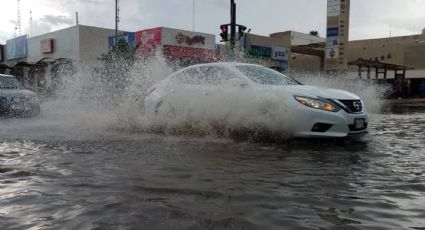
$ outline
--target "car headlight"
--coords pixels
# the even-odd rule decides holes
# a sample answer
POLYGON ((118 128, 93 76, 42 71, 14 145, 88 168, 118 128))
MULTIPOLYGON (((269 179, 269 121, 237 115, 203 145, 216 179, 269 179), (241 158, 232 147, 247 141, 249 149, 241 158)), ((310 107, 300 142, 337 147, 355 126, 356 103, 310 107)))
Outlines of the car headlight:
POLYGON ((302 104, 309 107, 322 110, 333 112, 336 112, 340 110, 340 108, 331 102, 324 99, 318 99, 306 97, 298 96, 294 96, 297 101, 302 104))

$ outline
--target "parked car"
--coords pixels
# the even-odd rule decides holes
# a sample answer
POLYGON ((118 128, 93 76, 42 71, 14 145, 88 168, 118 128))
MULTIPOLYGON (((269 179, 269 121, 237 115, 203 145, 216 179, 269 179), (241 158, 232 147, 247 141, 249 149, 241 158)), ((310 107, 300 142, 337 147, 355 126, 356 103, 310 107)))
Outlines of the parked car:
POLYGON ((35 116, 39 114, 40 110, 40 106, 38 98, 36 94, 30 90, 24 88, 17 78, 11 75, 0 74, 0 115, 5 116, 35 116))
POLYGON ((273 128, 280 126, 285 127, 293 137, 322 137, 341 138, 349 136, 359 136, 367 133, 369 118, 363 102, 360 97, 352 93, 342 90, 330 88, 304 85, 295 80, 269 68, 257 65, 238 63, 212 63, 191 66, 178 71, 152 87, 148 91, 148 95, 145 99, 145 112, 147 117, 152 119, 163 118, 169 119, 190 118, 189 120, 203 120, 225 119, 236 124, 240 123, 241 119, 249 119, 254 122, 259 122, 273 128))

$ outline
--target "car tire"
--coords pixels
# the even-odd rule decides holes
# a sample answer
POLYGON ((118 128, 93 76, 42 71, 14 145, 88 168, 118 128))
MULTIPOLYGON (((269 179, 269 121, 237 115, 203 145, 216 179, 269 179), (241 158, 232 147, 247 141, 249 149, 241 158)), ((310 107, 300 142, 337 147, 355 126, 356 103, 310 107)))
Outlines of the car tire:
POLYGON ((156 105, 155 110, 155 115, 166 119, 174 119, 176 116, 176 111, 174 107, 169 103, 167 102, 161 101, 156 105))
POLYGON ((30 109, 32 110, 28 113, 28 117, 38 117, 40 113, 40 105, 37 104, 35 105, 30 109))

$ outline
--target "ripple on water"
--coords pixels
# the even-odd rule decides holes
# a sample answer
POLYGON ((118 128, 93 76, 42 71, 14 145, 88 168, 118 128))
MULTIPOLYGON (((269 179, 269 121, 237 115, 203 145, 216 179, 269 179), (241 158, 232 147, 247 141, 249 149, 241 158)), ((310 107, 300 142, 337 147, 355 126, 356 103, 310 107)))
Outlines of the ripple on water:
POLYGON ((340 146, 331 141, 287 141, 283 143, 259 144, 211 138, 173 137, 140 133, 93 133, 86 133, 82 136, 49 127, 46 136, 27 120, 30 130, 25 130, 25 125, 8 136, 1 130, 0 152, 0 229, 41 229, 45 228, 94 229, 279 229, 340 229, 425 229, 425 223, 425 184, 425 139, 425 116, 421 114, 394 115, 373 115, 370 134, 360 142, 347 146, 340 146), (52 133, 57 133, 56 137, 52 139, 52 133), (25 138, 19 137, 25 131, 25 138))

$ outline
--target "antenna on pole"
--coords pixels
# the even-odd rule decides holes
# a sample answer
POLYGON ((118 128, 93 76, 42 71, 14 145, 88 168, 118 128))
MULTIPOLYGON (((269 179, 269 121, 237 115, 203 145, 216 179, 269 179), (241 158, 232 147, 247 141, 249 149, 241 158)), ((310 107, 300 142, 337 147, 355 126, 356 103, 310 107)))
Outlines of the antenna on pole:
POLYGON ((20 0, 17 0, 17 21, 18 35, 21 35, 21 13, 20 0))
POLYGON ((78 11, 75 12, 76 22, 77 27, 79 24, 78 11))
POLYGON ((32 14, 32 10, 30 10, 30 38, 32 35, 33 31, 32 30, 32 25, 33 27, 32 23, 33 21, 32 14))
POLYGON ((119 11, 118 0, 115 0, 115 37, 119 36, 118 35, 118 29, 119 15, 119 11))

